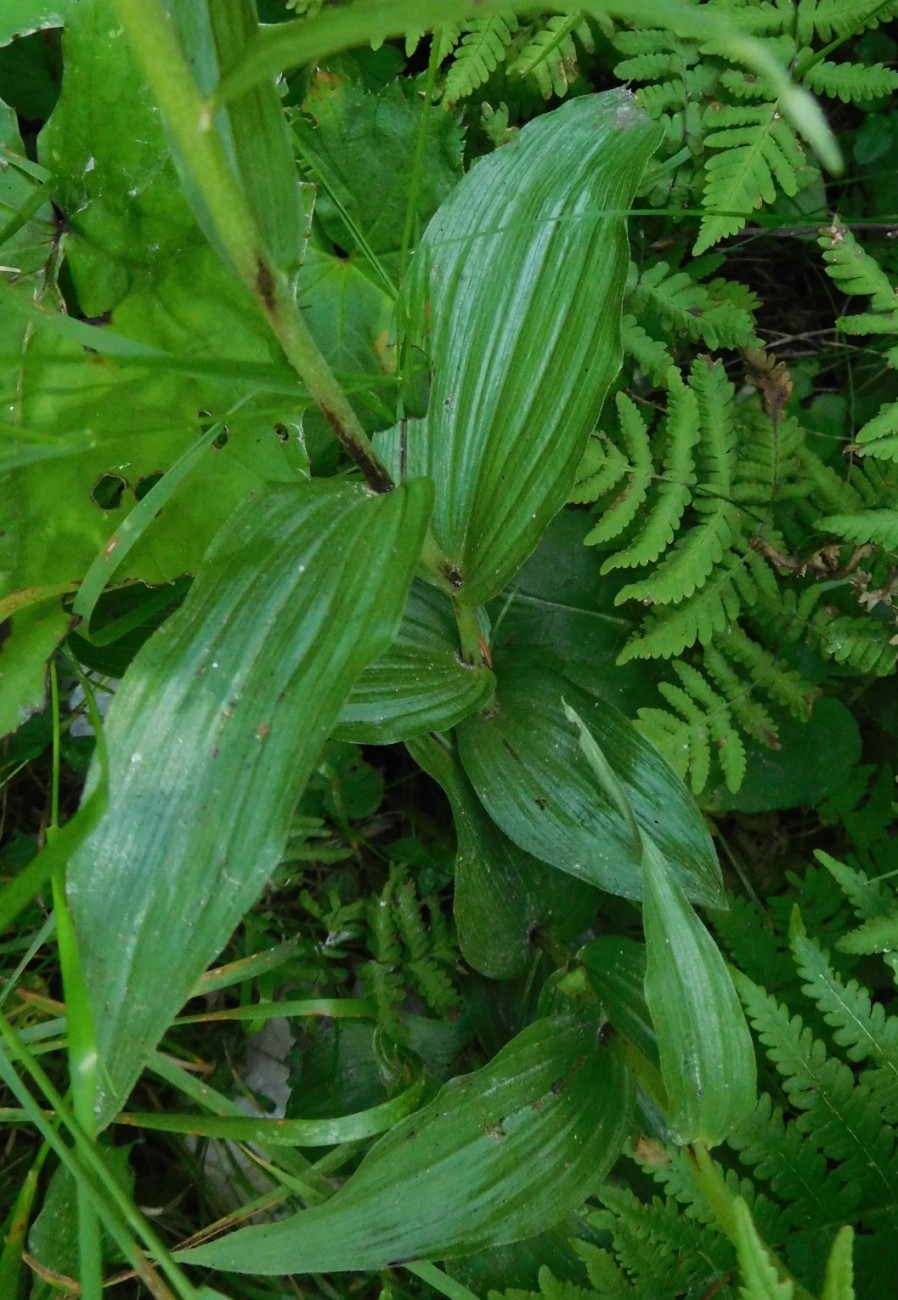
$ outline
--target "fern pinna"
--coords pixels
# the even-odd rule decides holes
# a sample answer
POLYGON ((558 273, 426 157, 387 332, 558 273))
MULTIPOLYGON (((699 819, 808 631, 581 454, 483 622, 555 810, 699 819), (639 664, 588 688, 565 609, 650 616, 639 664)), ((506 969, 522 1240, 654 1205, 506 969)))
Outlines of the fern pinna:
MULTIPOLYGON (((612 42, 622 57, 614 68, 619 79, 640 84, 639 97, 649 112, 665 121, 671 170, 653 185, 648 198, 660 206, 701 204, 703 215, 694 250, 697 255, 742 229, 753 212, 783 196, 791 200, 816 182, 820 174, 780 106, 778 92, 760 75, 737 65, 738 51, 732 39, 686 41, 667 28, 650 29, 637 25, 616 31, 612 42)), ((898 4, 863 0, 781 0, 760 4, 750 0, 710 0, 700 6, 705 16, 714 12, 761 41, 779 62, 791 68, 792 81, 820 97, 849 102, 888 97, 898 88, 898 70, 845 57, 844 43, 852 36, 886 22, 898 12, 898 4)))
MULTIPOLYGON (((670 677, 658 687, 662 700, 639 709, 640 725, 700 793, 720 769, 731 791, 739 788, 746 769, 745 737, 776 749, 779 717, 809 717, 823 671, 804 676, 808 651, 848 672, 888 674, 898 655, 894 603, 898 533, 895 471, 884 461, 898 444, 890 430, 896 406, 886 407, 852 444, 866 459, 821 456, 820 443, 803 426, 786 367, 757 347, 754 295, 744 286, 716 275, 717 257, 680 269, 652 260, 632 275, 624 325, 625 383, 586 452, 571 499, 574 504, 594 504, 598 519, 585 541, 600 553, 602 574, 633 573, 616 594, 616 602, 644 612, 617 661, 670 659, 670 677), (739 368, 700 353, 685 370, 680 368, 695 343, 742 352, 739 368)), ((846 290, 871 295, 873 311, 840 319, 845 332, 876 334, 894 326, 894 292, 885 273, 841 226, 833 224, 821 235, 828 273, 846 290)))

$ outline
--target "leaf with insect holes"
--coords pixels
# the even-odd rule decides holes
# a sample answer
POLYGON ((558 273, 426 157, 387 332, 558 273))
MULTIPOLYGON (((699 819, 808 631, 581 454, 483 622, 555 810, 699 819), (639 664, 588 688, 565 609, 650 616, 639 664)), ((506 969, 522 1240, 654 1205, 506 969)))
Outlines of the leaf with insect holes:
POLYGON ((628 261, 626 212, 645 165, 660 142, 661 128, 650 121, 627 90, 580 97, 527 124, 514 139, 474 165, 430 222, 414 257, 405 288, 405 302, 416 340, 430 356, 432 376, 428 414, 381 434, 376 443, 394 474, 427 475, 437 484, 433 534, 448 558, 447 569, 466 604, 482 605, 502 589, 536 545, 547 524, 567 500, 589 436, 621 361, 620 318, 628 261))
POLYGON ((354 1270, 377 1270, 413 1260, 453 1257, 530 1237, 566 1217, 602 1180, 619 1154, 627 1129, 631 1082, 620 1055, 598 1040, 598 1022, 592 1013, 538 1020, 513 1039, 486 1067, 446 1083, 430 1104, 404 1120, 378 1142, 356 1171, 330 1201, 278 1222, 240 1229, 222 1239, 178 1253, 183 1262, 235 1272, 269 1275, 354 1270))
POLYGON ((146 1060, 211 959, 219 952, 280 861, 293 811, 349 688, 363 667, 393 640, 410 585, 432 500, 430 485, 420 481, 373 499, 362 487, 325 481, 267 488, 246 502, 218 534, 184 603, 136 655, 117 693, 108 717, 109 805, 101 824, 68 865, 69 896, 95 1025, 100 1063, 100 1117, 108 1122, 120 1107, 146 1060))

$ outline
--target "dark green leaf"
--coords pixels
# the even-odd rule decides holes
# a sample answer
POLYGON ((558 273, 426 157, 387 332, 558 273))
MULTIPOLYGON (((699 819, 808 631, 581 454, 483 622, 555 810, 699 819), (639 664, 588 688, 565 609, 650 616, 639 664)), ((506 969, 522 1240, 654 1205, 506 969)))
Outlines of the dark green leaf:
POLYGON ((534 552, 516 576, 512 585, 492 603, 494 657, 498 658, 505 648, 538 650, 543 657, 555 657, 558 671, 592 694, 605 699, 632 717, 645 702, 662 674, 653 662, 639 659, 620 665, 614 662, 638 623, 613 600, 628 578, 618 573, 603 575, 593 551, 582 544, 595 522, 593 515, 583 511, 564 510, 553 519, 534 552))
POLYGON ((534 548, 545 527, 566 500, 589 435, 620 363, 620 315, 627 265, 626 211, 646 163, 660 141, 660 128, 641 111, 627 90, 577 98, 526 125, 512 141, 476 164, 441 206, 417 249, 406 287, 409 316, 431 358, 433 372, 428 417, 381 435, 381 451, 396 474, 405 462, 411 475, 428 474, 436 483, 434 535, 463 581, 462 598, 473 606, 485 603, 499 592, 534 548))
POLYGON ((612 705, 594 699, 550 670, 529 663, 511 664, 498 674, 497 704, 485 713, 466 719, 458 728, 459 753, 466 772, 490 816, 513 841, 552 866, 582 878, 607 891, 636 899, 642 897, 642 847, 637 834, 600 784, 579 744, 577 727, 565 717, 564 703, 574 708, 597 743, 629 799, 637 826, 652 835, 673 863, 686 895, 707 906, 721 906, 723 898, 719 867, 708 830, 693 798, 658 753, 612 705))
POLYGON ((736 794, 719 785, 701 802, 713 811, 765 812, 806 806, 817 807, 846 781, 856 767, 861 757, 861 738, 857 722, 847 707, 840 700, 824 697, 815 701, 808 721, 788 717, 778 720, 779 746, 774 750, 750 740, 746 746, 748 761, 745 780, 736 794))
POLYGON ((534 957, 536 943, 544 931, 565 941, 583 930, 595 914, 599 900, 592 887, 554 871, 518 847, 504 835, 484 811, 447 738, 422 736, 407 745, 412 756, 443 788, 451 802, 458 843, 454 904, 459 943, 463 956, 474 969, 492 979, 510 979, 523 974, 534 957))
POLYGON ((354 485, 315 484, 267 489, 246 502, 218 536, 184 604, 141 650, 126 675, 109 715, 110 807, 98 830, 71 861, 69 879, 71 903, 91 998, 102 1070, 101 1116, 107 1121, 118 1109, 145 1061, 207 964, 221 948, 274 869, 287 837, 291 814, 354 677, 394 636, 418 554, 432 494, 424 482, 376 499, 354 485))
POLYGON ((629 1040, 655 1065, 658 1061, 657 1040, 645 1000, 646 951, 643 944, 625 937, 608 935, 591 941, 577 954, 584 966, 590 982, 612 1027, 629 1040))
POLYGON ((45 696, 46 663, 66 634, 73 621, 72 616, 64 610, 58 600, 37 603, 22 609, 10 619, 0 623, 0 736, 4 736, 18 728, 33 713, 43 708, 45 696))
POLYGON ((183 1260, 224 1270, 264 1274, 379 1269, 399 1262, 456 1255, 531 1236, 561 1219, 601 1182, 619 1153, 627 1128, 629 1079, 617 1055, 599 1044, 594 1016, 538 1020, 503 1049, 486 1068, 449 1082, 427 1107, 402 1122, 377 1144, 356 1173, 331 1201, 278 1223, 243 1229, 222 1240, 182 1253, 183 1260))
POLYGON ((496 682, 489 668, 466 665, 457 652, 457 633, 450 603, 443 593, 419 581, 413 585, 396 640, 386 653, 365 669, 345 702, 335 736, 363 743, 390 743, 435 731, 448 730, 472 712, 489 704, 496 682))

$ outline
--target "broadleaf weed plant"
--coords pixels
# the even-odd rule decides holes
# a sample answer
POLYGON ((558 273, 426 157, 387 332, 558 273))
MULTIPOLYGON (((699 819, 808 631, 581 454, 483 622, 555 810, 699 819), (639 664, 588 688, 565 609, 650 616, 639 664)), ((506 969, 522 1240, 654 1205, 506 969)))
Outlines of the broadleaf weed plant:
POLYGON ((750 1297, 879 1296, 894 1271, 895 952, 894 839, 898 553, 895 131, 883 106, 898 80, 891 3, 820 0, 519 4, 480 1, 81 0, 49 10, 35 0, 0 18, 0 480, 0 722, 2 770, 0 1060, 6 1133, 0 1295, 277 1295, 750 1297))

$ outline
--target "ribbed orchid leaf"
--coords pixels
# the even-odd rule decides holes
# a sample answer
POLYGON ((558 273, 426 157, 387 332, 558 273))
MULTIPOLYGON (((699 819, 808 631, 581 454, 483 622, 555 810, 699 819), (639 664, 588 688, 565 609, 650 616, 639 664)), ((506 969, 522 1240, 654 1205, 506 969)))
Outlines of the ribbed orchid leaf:
POLYGON ((645 892, 643 914, 646 945, 645 999, 657 1034, 661 1074, 669 1098, 668 1120, 674 1137, 682 1143, 701 1141, 710 1147, 721 1142, 750 1114, 756 1102, 756 1064, 753 1044, 729 970, 715 942, 687 900, 674 867, 648 835, 644 837, 645 892))
POLYGON ((276 1274, 382 1269, 398 1263, 468 1254, 486 1247, 527 1238, 561 1220, 601 1183, 620 1151, 627 1129, 631 1080, 616 1052, 598 1041, 598 1020, 590 1015, 540 1019, 517 1036, 486 1067, 448 1082, 427 1107, 403 1120, 375 1146, 352 1177, 330 1201, 278 1222, 242 1229, 218 1241, 180 1253, 184 1261, 227 1271, 276 1274))
POLYGON ((522 850, 506 836, 484 810, 461 766, 450 737, 423 736, 409 742, 407 748, 414 759, 443 788, 451 804, 458 846, 455 867, 454 913, 461 952, 467 964, 490 979, 503 980, 522 975, 535 958, 536 946, 545 933, 564 943, 583 932, 595 916, 601 897, 585 883, 555 870, 522 850))
POLYGON ((412 587, 398 635, 388 650, 365 669, 346 699, 335 735, 339 739, 371 744, 385 744, 408 739, 428 732, 447 730, 473 712, 487 706, 495 689, 495 679, 489 668, 467 665, 458 653, 458 636, 450 600, 441 591, 418 581, 412 587))
POLYGON ((202 973, 256 898, 279 861, 294 808, 353 680, 396 634, 433 499, 429 483, 417 482, 375 499, 359 486, 324 482, 268 487, 248 499, 220 531, 182 608, 144 645, 124 677, 108 718, 109 804, 101 824, 68 864, 70 900, 89 992, 100 1059, 100 1117, 108 1121, 120 1107, 148 1057, 202 973))
POLYGON ((498 593, 532 551, 551 518, 565 503, 586 443, 620 363, 620 314, 628 259, 626 213, 646 163, 660 142, 661 128, 649 120, 628 91, 621 89, 575 99, 527 124, 511 142, 475 164, 431 220, 413 260, 405 293, 408 315, 432 366, 430 401, 427 417, 398 425, 381 436, 378 446, 394 473, 431 476, 437 484, 433 532, 448 558, 446 570, 467 603, 480 606, 498 593))
POLYGON ((652 746, 615 707, 592 697, 548 668, 523 659, 499 673, 496 702, 489 710, 464 720, 457 729, 459 754, 466 772, 485 808, 507 836, 529 853, 608 892, 635 899, 643 897, 641 830, 650 833, 672 862, 682 888, 692 900, 714 908, 724 905, 720 871, 709 832, 698 808, 685 786, 652 746), (632 820, 622 812, 595 773, 581 745, 577 726, 566 717, 565 704, 574 709, 600 750, 632 807, 632 820))

